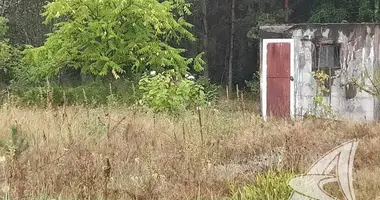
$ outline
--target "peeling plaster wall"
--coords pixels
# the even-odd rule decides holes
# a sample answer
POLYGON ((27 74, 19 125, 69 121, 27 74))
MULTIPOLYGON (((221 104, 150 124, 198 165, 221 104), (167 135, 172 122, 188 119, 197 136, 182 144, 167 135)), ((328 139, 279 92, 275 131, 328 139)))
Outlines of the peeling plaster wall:
POLYGON ((295 107, 297 118, 303 117, 306 113, 314 113, 315 109, 313 98, 316 94, 316 83, 312 75, 312 69, 315 52, 315 44, 323 42, 335 42, 341 45, 340 61, 341 65, 341 70, 335 70, 335 78, 331 87, 331 97, 324 97, 324 103, 331 106, 334 113, 339 118, 343 120, 361 121, 368 120, 376 120, 380 118, 380 102, 371 95, 358 89, 355 97, 351 99, 346 99, 346 88, 351 78, 361 78, 368 85, 372 85, 370 79, 363 74, 367 71, 369 75, 373 75, 380 65, 380 54, 379 50, 380 42, 380 24, 301 24, 303 25, 285 26, 281 26, 276 29, 276 26, 266 27, 261 27, 261 38, 295 38, 295 94, 296 98, 295 107))
MULTIPOLYGON (((374 68, 374 73, 379 74, 380 64, 380 26, 376 26, 374 29, 374 33, 375 33, 373 37, 374 39, 373 54, 374 52, 374 60, 373 64, 374 68)), ((374 103, 374 117, 377 121, 378 120, 380 119, 380 102, 378 98, 375 98, 374 103)))

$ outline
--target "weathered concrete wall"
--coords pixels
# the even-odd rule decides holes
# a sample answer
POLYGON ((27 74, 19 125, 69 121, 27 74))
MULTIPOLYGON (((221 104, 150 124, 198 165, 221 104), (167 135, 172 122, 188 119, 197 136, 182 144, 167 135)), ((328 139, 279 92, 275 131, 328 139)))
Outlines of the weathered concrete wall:
POLYGON ((339 43, 341 46, 340 61, 341 69, 333 71, 336 77, 333 81, 331 88, 331 97, 324 97, 324 104, 331 105, 333 113, 341 119, 357 121, 379 119, 380 115, 379 108, 379 102, 371 95, 358 89, 350 91, 348 85, 352 78, 360 78, 369 86, 373 85, 370 78, 365 74, 373 75, 380 65, 380 53, 379 49, 380 43, 380 24, 302 24, 291 26, 274 26, 261 28, 261 38, 295 38, 295 79, 296 113, 297 117, 302 117, 306 112, 315 113, 315 105, 313 99, 317 93, 316 89, 317 85, 312 75, 312 67, 315 60, 315 45, 319 43, 332 42, 339 43), (346 91, 357 93, 354 98, 346 99, 346 91))
MULTIPOLYGON (((373 36, 374 43, 373 47, 374 55, 374 60, 373 64, 374 68, 374 73, 377 77, 379 75, 380 65, 380 26, 376 26, 374 29, 374 33, 375 33, 373 36)), ((377 121, 378 120, 380 119, 380 102, 378 98, 374 98, 374 117, 377 121)))

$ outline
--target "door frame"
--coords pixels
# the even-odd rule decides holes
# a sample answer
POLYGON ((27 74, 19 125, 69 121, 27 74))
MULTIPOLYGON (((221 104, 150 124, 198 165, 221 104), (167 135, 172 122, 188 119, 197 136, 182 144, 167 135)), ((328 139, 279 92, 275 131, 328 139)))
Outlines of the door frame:
MULTIPOLYGON (((262 60, 261 64, 262 66, 260 78, 261 84, 261 108, 262 116, 265 122, 267 119, 267 89, 268 91, 267 84, 267 54, 268 50, 267 48, 268 44, 273 43, 285 43, 290 44, 290 76, 294 78, 295 66, 295 40, 293 39, 263 39, 262 44, 262 60)), ((289 78, 290 84, 290 117, 293 121, 294 120, 295 112, 295 83, 294 85, 295 78, 292 82, 289 78)))

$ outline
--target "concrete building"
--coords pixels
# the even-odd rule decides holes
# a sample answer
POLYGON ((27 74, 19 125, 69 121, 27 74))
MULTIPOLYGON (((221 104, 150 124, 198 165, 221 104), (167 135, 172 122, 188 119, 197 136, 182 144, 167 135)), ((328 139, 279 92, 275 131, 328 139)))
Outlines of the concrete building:
POLYGON ((287 117, 294 119, 303 118, 307 113, 316 114, 321 109, 314 99, 317 95, 317 82, 313 75, 314 71, 323 71, 331 77, 324 84, 330 91, 321 95, 324 105, 330 106, 334 116, 341 120, 350 120, 354 121, 375 120, 380 119, 379 100, 368 91, 374 88, 377 75, 380 64, 380 24, 355 24, 343 23, 341 24, 305 24, 264 26, 260 27, 261 47, 261 103, 262 115, 265 120, 268 116, 287 117), (360 87, 355 83, 360 83, 360 87))

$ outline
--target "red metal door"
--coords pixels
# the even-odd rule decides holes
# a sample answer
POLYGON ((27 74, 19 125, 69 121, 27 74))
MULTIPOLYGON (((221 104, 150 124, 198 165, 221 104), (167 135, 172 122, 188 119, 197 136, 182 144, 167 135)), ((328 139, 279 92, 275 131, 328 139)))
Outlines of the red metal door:
POLYGON ((267 115, 273 117, 277 117, 286 118, 290 117, 290 48, 290 43, 270 43, 267 47, 267 111, 267 115))

